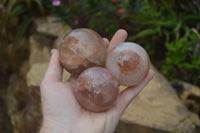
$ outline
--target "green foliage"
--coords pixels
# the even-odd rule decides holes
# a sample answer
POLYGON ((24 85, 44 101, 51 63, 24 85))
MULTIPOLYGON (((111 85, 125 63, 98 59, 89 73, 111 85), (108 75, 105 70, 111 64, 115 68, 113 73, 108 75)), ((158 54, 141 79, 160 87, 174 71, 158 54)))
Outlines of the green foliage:
MULTIPOLYGON (((100 1, 96 0, 57 0, 58 4, 54 4, 55 0, 2 0, 0 6, 1 10, 0 15, 0 39, 1 43, 0 48, 4 49, 8 44, 12 44, 16 52, 20 45, 18 44, 27 33, 33 19, 38 16, 49 14, 59 18, 64 27, 67 23, 73 28, 77 28, 84 27, 93 29, 103 36, 110 38, 118 28, 125 28, 129 33, 129 41, 133 41, 138 43, 145 47, 150 54, 152 58, 158 62, 162 62, 157 67, 162 68, 162 72, 170 78, 177 78, 189 81, 193 83, 200 84, 199 78, 200 72, 199 68, 200 64, 200 46, 199 35, 197 25, 200 21, 200 2, 195 0, 168 1, 166 0, 104 0, 100 1)), ((2 57, 4 56, 1 52, 2 57)))
POLYGON ((179 77, 177 78, 183 79, 188 81, 192 81, 196 84, 200 82, 200 58, 200 40, 198 32, 191 31, 191 32, 178 40, 173 42, 166 42, 165 45, 167 50, 166 65, 165 63, 162 67, 162 72, 166 75, 171 78, 174 78, 174 76, 179 77))
POLYGON ((86 1, 78 0, 69 1, 71 0, 67 1, 61 1, 61 3, 59 6, 55 6, 51 5, 54 16, 61 18, 62 18, 61 22, 64 23, 71 24, 69 25, 73 27, 71 28, 77 28, 84 27, 93 29, 98 32, 102 35, 107 36, 111 35, 118 29, 119 29, 120 18, 121 18, 123 13, 118 13, 118 9, 122 8, 121 7, 120 2, 114 3, 113 4, 111 0, 108 1, 104 0, 103 1, 93 0, 84 0, 86 1))
POLYGON ((174 1, 158 0, 134 0, 129 2, 129 13, 128 18, 133 20, 128 30, 135 34, 129 38, 130 41, 134 41, 144 46, 148 51, 153 59, 161 62, 160 65, 164 74, 170 79, 177 78, 181 80, 186 80, 196 84, 200 83, 200 77, 199 79, 200 72, 199 57, 200 59, 199 50, 200 52, 199 36, 198 32, 191 31, 192 28, 196 27, 200 20, 200 2, 193 0, 174 1), (130 7, 133 7, 132 10, 130 7))
POLYGON ((28 46, 27 39, 25 39, 28 35, 28 33, 29 29, 34 17, 39 16, 45 13, 44 11, 44 7, 41 2, 43 2, 40 0, 1 0, 0 5, 0 50, 0 65, 1 69, 0 71, 0 75, 10 75, 7 73, 10 73, 19 69, 20 64, 23 60, 27 58, 27 54, 23 54, 28 52, 28 46))
MULTIPOLYGON (((39 13, 41 14, 43 11, 42 5, 39 3, 42 3, 38 0, 8 0, 10 1, 3 0, 1 4, 2 10, 1 8, 0 17, 0 34, 1 38, 0 41, 5 43, 6 46, 8 42, 9 43, 17 44, 27 30, 28 26, 30 25, 32 21, 34 16, 35 16, 39 13), (39 6, 39 11, 38 9, 39 6)), ((3 45, 0 46, 4 47, 3 45)))
POLYGON ((23 36, 31 22, 32 22, 33 18, 32 16, 29 16, 25 17, 23 21, 22 20, 21 25, 19 25, 16 35, 15 42, 15 44, 18 44, 20 40, 23 36))
MULTIPOLYGON (((142 1, 140 5, 141 9, 138 10, 133 12, 134 14, 129 17, 136 20, 140 22, 141 24, 139 25, 140 31, 137 35, 132 37, 131 39, 134 40, 142 38, 148 36, 158 35, 158 37, 165 36, 165 40, 167 41, 175 39, 179 39, 181 31, 182 32, 187 32, 189 26, 195 25, 200 19, 199 9, 198 8, 198 13, 192 14, 189 12, 181 8, 183 6, 192 1, 182 2, 182 1, 178 3, 174 2, 168 2, 164 0, 157 1, 155 0, 151 1, 145 0, 139 0, 142 1), (144 34, 142 33, 147 33, 148 34, 144 34)), ((137 3, 136 1, 135 5, 139 5, 137 3)))

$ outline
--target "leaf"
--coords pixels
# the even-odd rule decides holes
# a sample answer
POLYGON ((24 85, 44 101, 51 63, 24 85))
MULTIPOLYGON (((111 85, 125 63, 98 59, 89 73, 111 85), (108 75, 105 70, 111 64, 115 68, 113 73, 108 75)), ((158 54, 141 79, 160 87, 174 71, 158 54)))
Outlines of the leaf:
POLYGON ((176 18, 177 17, 176 14, 170 6, 169 8, 169 5, 166 0, 161 0, 161 2, 162 4, 171 16, 171 17, 176 18))
POLYGON ((44 15, 45 12, 43 7, 42 4, 41 0, 35 0, 35 1, 37 4, 40 10, 40 12, 44 15))
POLYGON ((13 5, 18 1, 16 0, 9 0, 8 5, 7 9, 8 7, 8 12, 12 9, 13 5))
POLYGON ((194 32, 191 32, 188 36, 188 37, 191 41, 195 41, 198 40, 198 33, 194 32))
POLYGON ((192 58, 192 64, 194 64, 194 67, 200 69, 199 65, 200 67, 200 55, 198 56, 196 56, 192 58))
POLYGON ((159 33, 161 29, 159 28, 161 27, 156 27, 158 28, 146 29, 138 33, 136 36, 130 37, 130 39, 134 40, 140 38, 152 35, 159 33))
POLYGON ((32 16, 28 16, 26 17, 25 17, 24 21, 20 24, 16 34, 15 45, 14 46, 16 49, 16 44, 18 44, 20 40, 23 36, 28 27, 31 22, 32 22, 33 18, 32 16))
POLYGON ((174 46, 176 44, 173 42, 170 43, 166 42, 165 45, 168 51, 171 52, 175 52, 176 50, 174 46))
POLYGON ((180 29, 182 25, 182 22, 181 21, 179 22, 178 23, 174 29, 174 33, 177 33, 180 29))
POLYGON ((88 26, 88 27, 92 29, 95 28, 95 21, 91 20, 90 19, 88 26))
POLYGON ((19 4, 14 7, 13 8, 10 14, 10 18, 14 17, 19 15, 25 11, 26 11, 26 8, 21 4, 19 4))
POLYGON ((196 20, 199 21, 200 19, 200 15, 189 15, 183 18, 183 22, 191 21, 194 20, 192 21, 196 20))

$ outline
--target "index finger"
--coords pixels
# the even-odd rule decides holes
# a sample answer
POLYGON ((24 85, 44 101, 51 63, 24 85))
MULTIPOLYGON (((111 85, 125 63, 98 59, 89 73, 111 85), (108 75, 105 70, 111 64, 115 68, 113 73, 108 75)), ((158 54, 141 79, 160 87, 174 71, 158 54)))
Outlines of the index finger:
POLYGON ((117 31, 114 35, 110 42, 109 46, 108 47, 108 53, 116 46, 121 43, 125 41, 128 35, 127 31, 123 29, 121 29, 117 31))

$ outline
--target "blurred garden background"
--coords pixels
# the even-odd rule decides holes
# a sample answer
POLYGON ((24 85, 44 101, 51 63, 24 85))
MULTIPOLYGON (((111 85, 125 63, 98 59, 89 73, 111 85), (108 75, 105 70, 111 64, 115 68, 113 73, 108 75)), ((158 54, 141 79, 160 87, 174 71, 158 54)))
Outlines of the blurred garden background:
MULTIPOLYGON (((74 29, 83 27, 92 29, 98 32, 102 37, 106 37, 110 40, 114 33, 121 28, 125 29, 128 33, 128 37, 127 41, 136 42, 146 49, 150 56, 151 62, 156 69, 165 77, 176 92, 177 96, 182 102, 189 112, 192 112, 193 122, 193 127, 199 130, 200 126, 200 35, 200 0, 178 0, 174 1, 162 0, 0 0, 0 132, 5 133, 13 133, 38 132, 42 116, 38 113, 40 109, 39 105, 35 106, 40 100, 38 91, 34 91, 40 86, 35 87, 32 83, 27 82, 27 74, 35 63, 41 63, 48 62, 50 48, 56 48, 59 39, 65 34, 74 29), (193 91, 184 99, 182 95, 186 89, 188 85, 197 88, 193 91), (26 114, 26 118, 22 117, 26 114)), ((33 66, 39 71, 39 67, 33 66)), ((153 130, 148 131, 157 132, 153 130)))

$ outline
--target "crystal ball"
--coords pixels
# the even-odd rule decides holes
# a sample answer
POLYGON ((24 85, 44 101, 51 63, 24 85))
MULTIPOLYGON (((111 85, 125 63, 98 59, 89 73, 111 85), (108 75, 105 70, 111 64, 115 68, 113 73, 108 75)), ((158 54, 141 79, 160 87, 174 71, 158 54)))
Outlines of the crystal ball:
POLYGON ((118 81, 120 85, 129 86, 131 86, 136 85, 142 81, 147 74, 150 68, 150 62, 149 57, 146 51, 139 45, 135 43, 129 42, 124 42, 115 47, 107 57, 106 62, 106 67, 114 76, 118 81))
POLYGON ((68 72, 73 73, 79 74, 79 73, 88 68, 94 66, 101 66, 105 65, 106 54, 106 50, 103 39, 102 38, 99 34, 92 30, 84 28, 78 28, 80 29, 76 29, 71 32, 64 37, 60 45, 59 50, 60 55, 59 56, 61 64, 68 72))
POLYGON ((95 112, 100 112, 104 111, 108 109, 112 106, 116 99, 118 95, 119 87, 119 85, 116 79, 111 75, 109 71, 102 67, 92 67, 85 70, 78 76, 74 89, 74 93, 77 100, 81 106, 90 111, 95 112))

